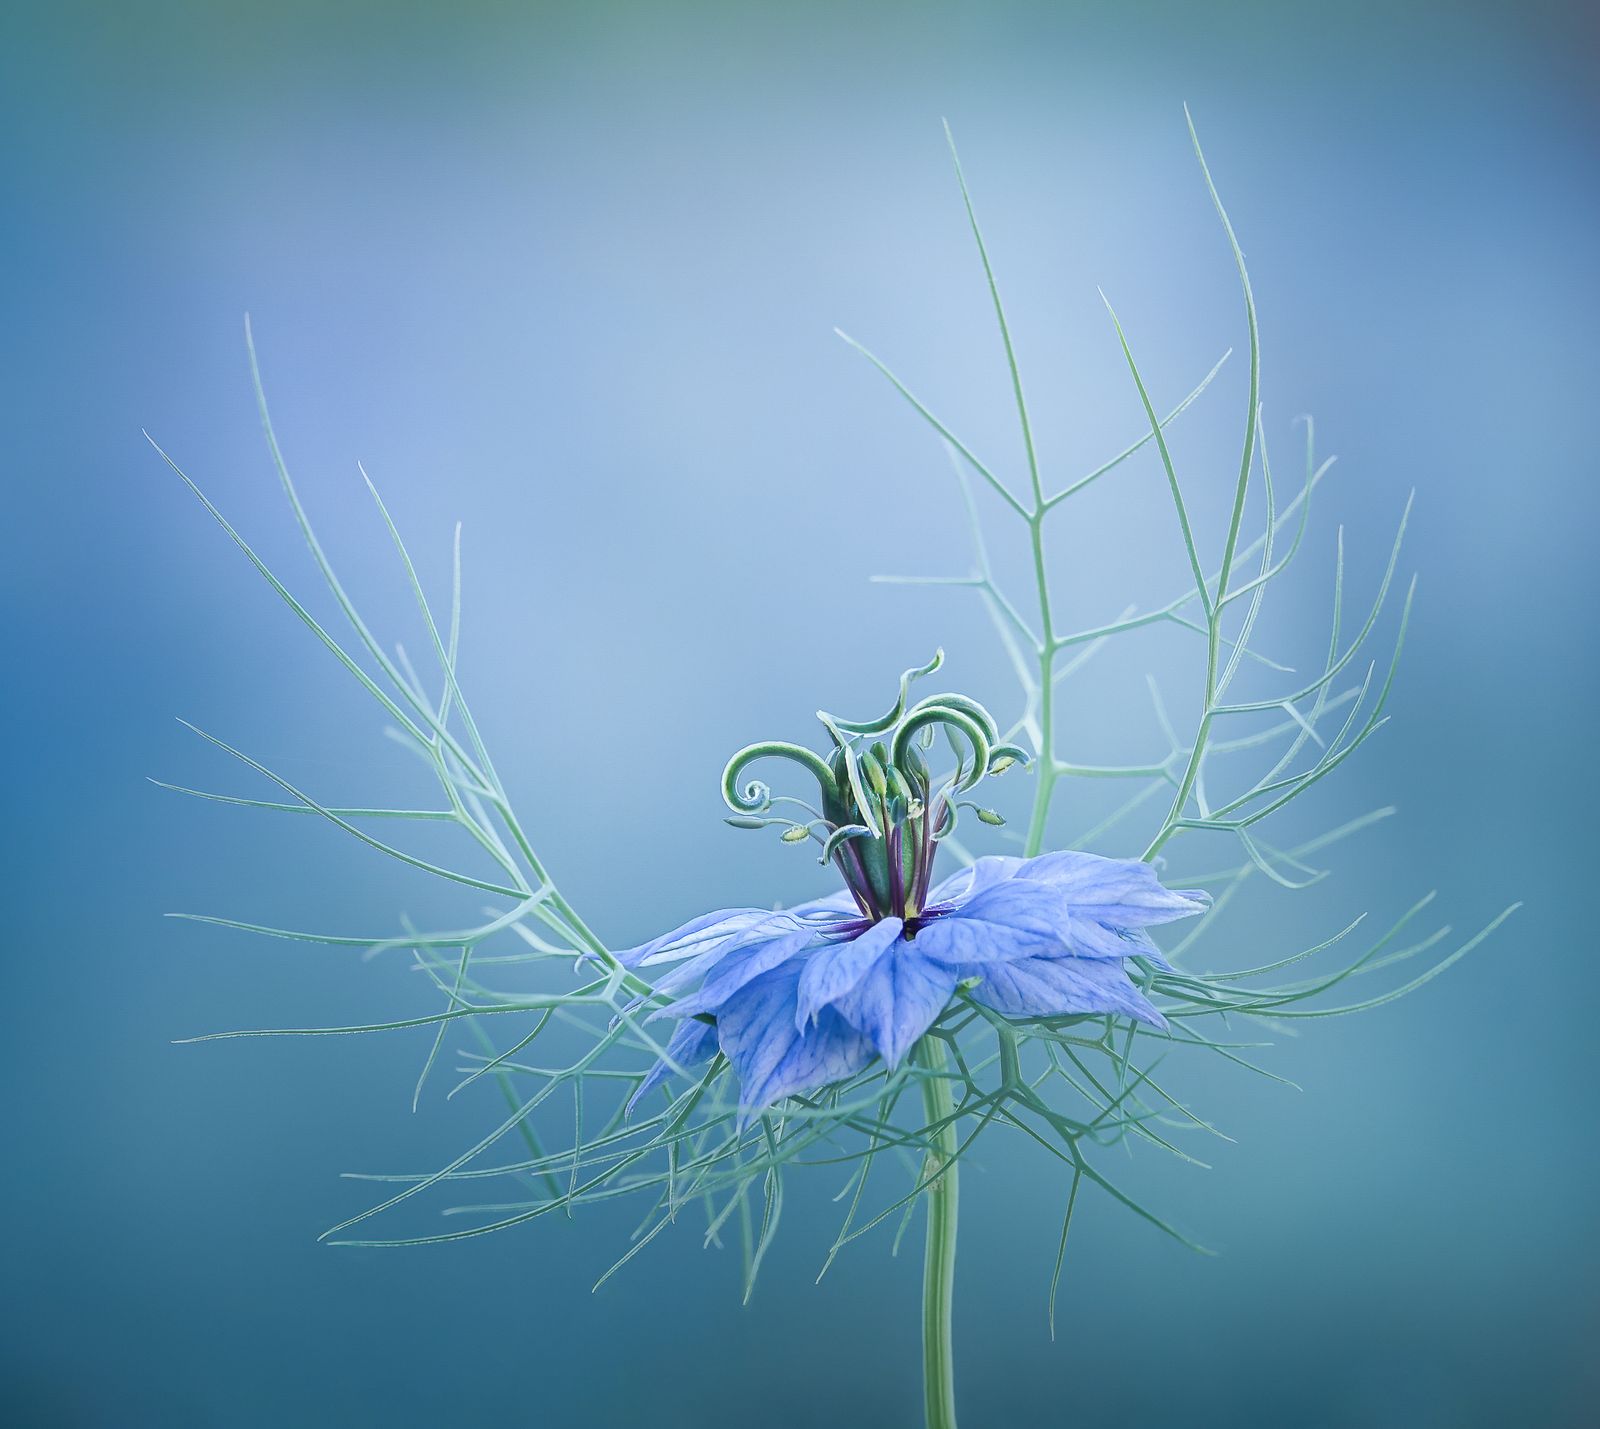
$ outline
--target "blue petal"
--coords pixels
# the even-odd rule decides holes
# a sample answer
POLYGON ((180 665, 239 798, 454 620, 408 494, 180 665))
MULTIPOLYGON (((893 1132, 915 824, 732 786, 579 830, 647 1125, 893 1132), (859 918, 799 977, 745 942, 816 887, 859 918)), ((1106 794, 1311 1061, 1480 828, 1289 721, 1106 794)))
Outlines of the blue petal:
POLYGON ((984 963, 1063 952, 1067 930, 1065 901, 1043 885, 1013 879, 996 884, 953 910, 920 926, 912 943, 925 957, 950 965, 984 963))
POLYGON ((796 1027, 795 1012, 800 970, 790 964, 753 979, 724 1005, 717 1022, 718 1040, 741 1082, 739 1126, 746 1125, 753 1115, 785 1097, 849 1078, 872 1061, 873 1046, 835 1012, 825 1008, 814 1027, 803 1033, 796 1027))
POLYGON ((718 910, 704 914, 659 937, 632 948, 617 951, 614 956, 627 967, 637 967, 648 960, 662 961, 685 957, 708 950, 717 941, 731 937, 773 916, 772 910, 741 908, 718 910))
POLYGON ((1164 1030, 1167 1021, 1132 983, 1120 962, 1098 959, 1036 957, 971 969, 983 978, 970 995, 996 1011, 1012 1017, 1033 1017, 1075 1014, 1122 1014, 1164 1030))
POLYGON ((888 954, 875 961, 858 983, 833 1004, 846 1021, 866 1034, 891 1068, 895 1067, 949 1003, 959 977, 952 968, 921 955, 920 938, 915 942, 897 941, 888 954))
POLYGON ((1139 860, 1121 860, 1068 851, 1046 854, 1025 862, 1015 873, 1016 878, 1046 883, 1070 896, 1074 912, 1113 927, 1138 928, 1167 922, 1205 911, 1211 904, 1211 895, 1201 890, 1169 890, 1162 885, 1152 864, 1139 860))
POLYGON ((664 1008, 655 1015, 684 1017, 703 1012, 714 1012, 729 998, 754 979, 802 953, 816 941, 819 935, 815 928, 803 927, 774 937, 750 937, 719 953, 699 989, 664 1008))
POLYGON ((833 943, 819 949, 807 960, 800 979, 796 1017, 798 1028, 814 1020, 822 1007, 835 1001, 855 987, 873 966, 899 938, 903 925, 901 919, 890 917, 872 925, 854 939, 833 943))
MULTIPOLYGON (((718 945, 707 952, 699 954, 677 964, 658 977, 652 977, 651 986, 654 993, 662 997, 674 996, 700 979, 725 955, 725 945, 718 945)), ((640 997, 639 1002, 649 1001, 650 997, 640 997)))
POLYGON ((627 1110, 630 1114, 637 1102, 677 1070, 687 1070, 710 1060, 717 1050, 716 1028, 694 1017, 680 1022, 665 1048, 665 1056, 655 1063, 627 1103, 627 1110))
POLYGON ((999 883, 1009 880, 1026 861, 1020 857, 1001 855, 992 855, 980 858, 934 887, 928 897, 927 904, 928 908, 963 903, 999 883))
POLYGON ((860 909, 852 895, 847 891, 840 892, 792 906, 788 911, 793 914, 808 917, 834 915, 853 917, 860 917, 860 909))
POLYGON ((1111 926, 1074 908, 1068 918, 1067 944, 1072 956, 1104 958, 1138 956, 1165 970, 1169 970, 1171 966, 1143 929, 1111 926))

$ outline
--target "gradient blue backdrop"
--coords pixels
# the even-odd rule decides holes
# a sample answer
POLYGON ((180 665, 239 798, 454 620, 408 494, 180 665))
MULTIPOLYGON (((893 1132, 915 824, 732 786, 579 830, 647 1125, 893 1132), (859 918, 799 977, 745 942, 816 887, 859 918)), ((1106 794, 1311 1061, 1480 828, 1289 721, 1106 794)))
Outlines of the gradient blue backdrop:
MULTIPOLYGON (((175 907, 354 932, 450 917, 459 904, 317 829, 175 800, 142 776, 252 790, 171 719, 192 717, 337 803, 400 798, 413 777, 368 710, 141 440, 146 426, 300 585, 313 579, 260 447, 243 358, 240 314, 252 311, 282 434, 325 538, 383 628, 417 638, 354 466, 366 462, 437 584, 457 517, 468 554, 466 676, 504 774, 567 891, 606 935, 627 941, 700 906, 808 892, 817 871, 719 823, 714 781, 728 750, 758 735, 804 736, 809 709, 876 707, 893 672, 943 642, 960 684, 1005 707, 1007 674, 963 592, 915 596, 865 585, 867 572, 965 566, 943 458, 911 414, 830 331, 838 323, 880 350, 980 448, 1017 470, 1001 359, 938 126, 952 119, 1010 301, 1049 469, 1065 480, 1140 430, 1095 287, 1112 296, 1166 401, 1243 338, 1237 291, 1182 128, 1190 102, 1252 262, 1266 338, 1268 424, 1287 466, 1291 416, 1313 409, 1335 469, 1299 583, 1271 630, 1315 660, 1335 523, 1349 525, 1352 592, 1369 590, 1406 490, 1419 492, 1408 562, 1423 578, 1395 722, 1326 795, 1318 820, 1399 804, 1298 910, 1260 889, 1240 958, 1365 907, 1390 917, 1428 887, 1463 930, 1520 896, 1528 906, 1492 945, 1411 1001, 1309 1033, 1273 1057, 1303 1094, 1200 1067, 1187 1087, 1237 1138, 1208 1174, 1139 1157, 1125 1173, 1223 1256, 1198 1259, 1098 1198, 1080 1211, 1055 1345, 1042 1312, 1062 1188, 1049 1166, 994 1137, 967 1180, 957 1327, 968 1424, 1417 1425, 1586 1424, 1597 1383, 1592 923, 1597 273, 1595 26, 1558 6, 596 6, 191 4, 13 6, 0 26, 4 641, 8 940, 0 1419, 16 1425, 909 1425, 917 1419, 916 1264, 871 1239, 812 1286, 834 1214, 825 1177, 791 1207, 756 1300, 741 1309, 734 1266, 685 1227, 592 1297, 631 1222, 605 1214, 430 1253, 351 1253, 313 1243, 366 1194, 338 1171, 432 1167, 482 1128, 492 1103, 407 1105, 424 1036, 172 1047, 169 1039, 218 1027, 404 1016, 427 1002, 401 967, 161 921, 175 907)), ((1085 624, 1183 580, 1156 470, 1143 465, 1063 532, 1063 602, 1085 624)), ((1066 727, 1086 758, 1146 751, 1136 670, 1183 658, 1163 641, 1075 696, 1066 727)), ((1177 436, 1204 517, 1222 499, 1242 400, 1240 363, 1177 436)))

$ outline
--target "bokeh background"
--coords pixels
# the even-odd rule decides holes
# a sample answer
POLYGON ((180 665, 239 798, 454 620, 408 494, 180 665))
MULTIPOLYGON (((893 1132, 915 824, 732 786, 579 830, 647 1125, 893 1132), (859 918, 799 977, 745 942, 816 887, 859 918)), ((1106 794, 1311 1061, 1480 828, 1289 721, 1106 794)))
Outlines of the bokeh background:
MULTIPOLYGON (((1307 668, 1325 638, 1334 529, 1346 525, 1352 606, 1370 593, 1407 490, 1418 496, 1403 568, 1423 577, 1393 723, 1299 815, 1308 831, 1389 803, 1401 813, 1329 856, 1335 876, 1297 897, 1258 884, 1209 956, 1236 967, 1366 910, 1390 919, 1424 891, 1464 934, 1518 897, 1527 905, 1493 942, 1412 1000, 1307 1032, 1268 1057, 1303 1093, 1200 1063, 1181 1084, 1239 1143, 1209 1146, 1209 1173, 1137 1155, 1117 1171, 1221 1256, 1197 1258, 1098 1196, 1079 1207, 1054 1344, 1043 1311, 1064 1188, 1052 1165, 994 1136, 966 1180, 958 1330, 968 1424, 1552 1425, 1590 1423, 1597 1379, 1592 888, 1597 362, 1595 22, 1569 5, 435 5, 362 3, 15 5, 0 24, 4 474, 7 1006, 0 1418, 13 1425, 915 1424, 918 1260, 873 1237, 812 1284, 837 1214, 830 1177, 791 1186, 783 1235, 748 1308, 730 1255, 702 1251, 689 1224, 592 1296, 633 1222, 601 1214, 433 1252, 336 1252, 313 1239, 367 1196, 340 1171, 432 1168, 487 1126, 494 1099, 408 1103, 427 1035, 173 1046, 172 1038, 233 1026, 350 1022, 429 1010, 403 965, 162 921, 175 908, 355 933, 460 916, 450 895, 307 823, 177 800, 144 777, 261 792, 172 720, 188 716, 333 802, 395 801, 416 786, 377 718, 142 441, 147 427, 302 590, 316 579, 277 492, 252 411, 240 318, 251 311, 282 436, 325 539, 380 629, 419 645, 412 611, 355 470, 366 462, 441 594, 453 521, 467 533, 466 679, 502 771, 570 897, 608 937, 629 942, 704 906, 795 897, 823 886, 805 858, 720 824, 715 782, 727 751, 759 735, 805 737, 812 708, 875 709, 896 672, 942 642, 961 686, 1009 710, 1008 672, 969 593, 874 588, 869 572, 966 570, 968 557, 943 453, 833 326, 872 344, 1009 475, 1021 471, 1001 356, 938 124, 953 123, 1010 304, 1052 484, 1083 471, 1141 430, 1096 286, 1115 300, 1161 402, 1176 401, 1244 331, 1237 288, 1182 125, 1190 103, 1251 260, 1265 330, 1267 426, 1286 472, 1303 410, 1340 462, 1320 496, 1303 566, 1264 630, 1271 652, 1307 668)), ((1184 572, 1156 467, 1137 462, 1064 520, 1057 559, 1066 620, 1088 625, 1178 589, 1184 572)), ((1179 718, 1193 708, 1193 645, 1159 633, 1074 681, 1064 728, 1079 758, 1141 757, 1155 740, 1141 673, 1156 670, 1179 718)), ((1234 458, 1245 375, 1238 357, 1173 436, 1209 540, 1234 458)), ((1092 822, 1092 791, 1068 790, 1056 837, 1092 822)), ((1175 847, 1174 872, 1226 856, 1175 847)))

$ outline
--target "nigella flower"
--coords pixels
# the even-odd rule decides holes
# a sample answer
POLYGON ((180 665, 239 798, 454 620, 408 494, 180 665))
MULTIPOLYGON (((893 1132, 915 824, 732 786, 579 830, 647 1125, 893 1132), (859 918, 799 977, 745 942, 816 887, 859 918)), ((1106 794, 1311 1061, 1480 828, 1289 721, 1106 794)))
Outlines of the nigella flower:
POLYGON ((816 839, 844 876, 848 892, 785 910, 727 909, 711 912, 618 957, 643 973, 674 963, 653 986, 665 1003, 651 1015, 678 1022, 665 1051, 635 1096, 643 1095, 672 1072, 705 1063, 721 1049, 740 1081, 740 1113, 746 1118, 784 1098, 846 1080, 879 1058, 895 1069, 963 987, 972 999, 1009 1018, 1112 1014, 1164 1029, 1166 1021, 1128 975, 1130 956, 1167 967, 1146 929, 1208 908, 1208 894, 1167 890, 1150 864, 1063 851, 1030 858, 989 856, 929 888, 936 845, 953 828, 961 792, 1025 755, 998 742, 992 721, 979 704, 955 695, 936 696, 905 710, 906 683, 939 663, 906 674, 897 706, 881 720, 855 724, 820 716, 836 742, 829 760, 792 745, 753 745, 729 762, 723 789, 741 825, 786 824, 785 840, 816 839), (753 816, 775 803, 765 784, 738 790, 738 775, 753 759, 776 755, 799 762, 819 779, 823 807, 809 823, 753 816), (943 781, 932 778, 917 735, 940 726, 955 733, 956 770, 943 781), (859 750, 858 737, 892 732, 890 739, 859 750))

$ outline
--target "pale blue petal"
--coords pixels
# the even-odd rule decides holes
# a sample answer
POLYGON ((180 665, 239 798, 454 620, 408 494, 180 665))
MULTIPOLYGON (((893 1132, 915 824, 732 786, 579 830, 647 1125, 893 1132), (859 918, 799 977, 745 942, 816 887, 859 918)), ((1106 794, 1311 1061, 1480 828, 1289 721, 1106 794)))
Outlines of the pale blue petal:
POLYGON ((836 1000, 855 987, 878 960, 886 954, 899 938, 903 925, 901 919, 890 917, 872 925, 854 939, 832 943, 817 950, 807 961, 801 976, 798 993, 797 1026, 803 1028, 807 1022, 814 1020, 823 1006, 836 1000))
POLYGON ((789 964, 752 980, 724 1005, 716 1021, 719 1042, 740 1080, 740 1124, 783 1098, 845 1080, 866 1066, 874 1057, 871 1043, 833 1011, 824 1009, 816 1025, 802 1034, 794 1020, 800 970, 789 964))
POLYGON ((663 935, 632 948, 616 951, 615 956, 625 967, 636 967, 648 961, 663 961, 686 957, 707 950, 719 940, 729 938, 773 916, 771 910, 740 908, 717 910, 700 916, 663 935))
MULTIPOLYGON (((724 954, 724 945, 718 945, 708 952, 697 955, 673 966, 658 977, 652 976, 651 985, 653 992, 663 997, 671 997, 690 987, 718 962, 724 954)), ((650 1000, 642 997, 640 1001, 650 1000)))
POLYGON ((665 1047, 666 1056, 655 1063, 627 1103, 627 1111, 631 1113, 637 1103, 676 1070, 689 1070, 710 1060, 717 1050, 716 1029, 712 1024, 690 1017, 679 1024, 665 1047))
POLYGON ((1025 862, 1015 873, 1015 878, 1046 883, 1066 894, 1072 901, 1074 912, 1114 927, 1137 928, 1163 923, 1205 911, 1210 906, 1211 896, 1202 890, 1169 890, 1162 885, 1154 867, 1146 861, 1110 859, 1071 851, 1049 853, 1025 862))
POLYGON ((1067 945, 1072 956, 1104 958, 1138 956, 1165 970, 1172 967, 1143 929, 1110 926, 1074 909, 1068 916, 1067 945))
POLYGON ((929 908, 963 903, 996 884, 1012 878, 1027 861, 1019 857, 1003 855, 992 855, 980 858, 934 887, 928 897, 927 904, 929 908))
POLYGON ((927 957, 948 965, 984 963, 1065 951, 1067 904, 1042 885, 1011 879, 994 885, 953 911, 924 923, 916 932, 911 944, 927 957))
POLYGON ((919 951, 920 939, 916 942, 897 941, 886 956, 880 957, 853 988, 835 1001, 834 1007, 851 1024, 865 1034, 893 1069, 947 1006, 959 979, 954 969, 925 957, 919 951))
POLYGON ((852 895, 847 890, 795 905, 788 910, 792 914, 808 917, 840 915, 852 918, 861 918, 860 909, 852 895))
POLYGON ((802 953, 818 940, 818 931, 812 927, 803 927, 774 937, 748 937, 719 954, 698 990, 676 1001, 654 1015, 684 1017, 704 1012, 716 1012, 722 1004, 752 980, 802 953))
POLYGON ((1076 1014, 1122 1014, 1164 1030, 1168 1026, 1164 1017, 1131 982, 1120 962, 1098 959, 1036 957, 968 969, 984 979, 970 992, 972 997, 1006 1016, 1034 1017, 1076 1014))

